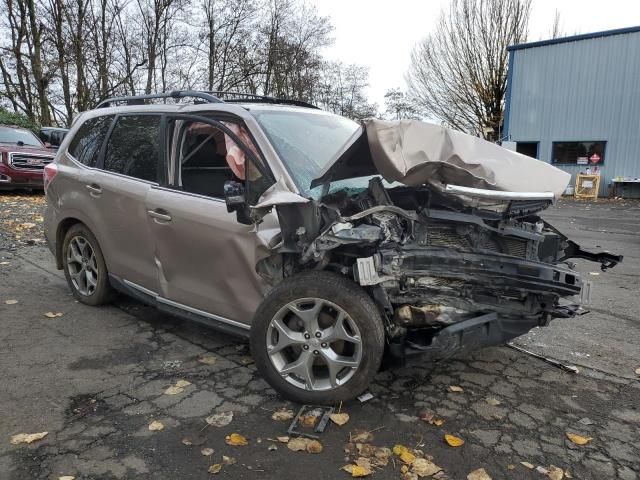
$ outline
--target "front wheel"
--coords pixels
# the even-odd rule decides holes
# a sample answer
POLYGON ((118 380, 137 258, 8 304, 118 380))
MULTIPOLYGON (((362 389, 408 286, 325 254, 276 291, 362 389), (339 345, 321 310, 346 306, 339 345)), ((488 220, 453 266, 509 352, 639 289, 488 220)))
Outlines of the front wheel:
POLYGON ((365 390, 379 369, 384 349, 384 327, 378 308, 362 288, 343 276, 325 271, 309 271, 288 278, 271 290, 256 312, 251 329, 251 350, 258 369, 272 387, 285 397, 294 401, 307 404, 332 404, 353 398, 365 390))

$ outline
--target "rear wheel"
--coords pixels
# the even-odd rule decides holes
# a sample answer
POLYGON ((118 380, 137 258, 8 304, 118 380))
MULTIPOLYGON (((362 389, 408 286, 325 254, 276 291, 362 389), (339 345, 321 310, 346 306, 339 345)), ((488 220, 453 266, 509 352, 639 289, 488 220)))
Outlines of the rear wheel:
POLYGON ((288 278, 270 292, 256 312, 251 331, 251 348, 257 367, 270 385, 286 398, 302 403, 313 404, 329 404, 353 398, 365 390, 379 369, 384 347, 384 330, 382 320, 375 304, 363 289, 345 277, 329 272, 310 271, 288 278))
POLYGON ((97 306, 108 302, 111 296, 112 290, 108 281, 108 274, 104 258, 97 240, 90 230, 83 224, 75 224, 67 232, 64 239, 62 252, 63 256, 63 269, 68 283, 74 297, 79 301, 88 305, 97 306))

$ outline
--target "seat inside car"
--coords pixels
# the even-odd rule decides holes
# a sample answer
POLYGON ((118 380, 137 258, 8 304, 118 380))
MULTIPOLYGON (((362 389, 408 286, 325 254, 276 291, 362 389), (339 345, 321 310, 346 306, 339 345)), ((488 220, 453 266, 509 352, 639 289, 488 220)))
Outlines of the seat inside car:
POLYGON ((234 179, 233 173, 226 160, 226 148, 223 133, 216 129, 215 133, 206 133, 188 134, 183 151, 181 169, 182 186, 184 191, 219 198, 224 198, 224 182, 234 179))

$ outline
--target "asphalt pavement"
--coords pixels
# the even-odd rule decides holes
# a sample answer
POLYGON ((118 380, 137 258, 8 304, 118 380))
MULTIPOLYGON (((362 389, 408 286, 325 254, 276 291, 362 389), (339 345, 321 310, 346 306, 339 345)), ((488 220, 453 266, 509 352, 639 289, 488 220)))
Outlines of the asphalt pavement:
MULTIPOLYGON (((640 203, 631 201, 605 201, 594 203, 564 201, 544 214, 548 220, 585 247, 602 248, 625 255, 624 263, 604 273, 594 264, 578 261, 578 269, 595 284, 591 313, 571 320, 559 320, 516 340, 516 344, 579 369, 576 375, 509 347, 490 348, 443 362, 382 371, 371 386, 372 400, 344 403, 340 409, 351 417, 345 425, 330 424, 319 439, 324 449, 319 453, 293 451, 276 437, 285 436, 289 422, 272 420, 273 411, 283 408, 297 411, 300 406, 281 400, 256 373, 246 342, 166 315, 121 296, 111 307, 91 308, 74 301, 41 238, 39 196, 16 197, 0 194, 0 479, 57 479, 64 475, 82 479, 266 479, 319 479, 350 478, 341 468, 368 454, 362 444, 391 448, 400 443, 441 468, 434 478, 466 479, 469 473, 482 467, 494 479, 530 479, 559 478, 559 468, 564 478, 636 480, 640 475, 640 376, 634 374, 640 363, 640 203), (11 444, 12 435, 48 431, 47 436, 30 444, 11 444), (223 412, 234 412, 228 425, 210 426, 205 418, 223 412), (235 432, 245 437, 249 445, 229 446, 224 439, 235 432), (447 434, 465 440, 462 446, 452 447, 444 440, 447 434), (181 380, 187 381, 175 395, 164 393, 181 380), (569 433, 591 441, 579 446, 568 438, 569 433), (162 430, 149 430, 154 421, 162 423, 162 430), (220 464, 220 473, 209 473, 210 466, 220 464)), ((401 457, 392 454, 386 467, 373 467, 371 478, 412 478, 410 473, 401 474, 401 457)))

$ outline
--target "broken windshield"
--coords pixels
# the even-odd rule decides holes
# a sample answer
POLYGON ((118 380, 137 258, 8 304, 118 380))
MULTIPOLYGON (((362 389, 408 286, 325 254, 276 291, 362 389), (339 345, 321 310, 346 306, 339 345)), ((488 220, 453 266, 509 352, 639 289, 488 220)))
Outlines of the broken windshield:
POLYGON ((347 118, 318 110, 288 109, 277 110, 273 109, 254 109, 252 112, 303 195, 313 195, 309 184, 320 175, 324 168, 335 160, 357 137, 362 128, 359 124, 347 118))

